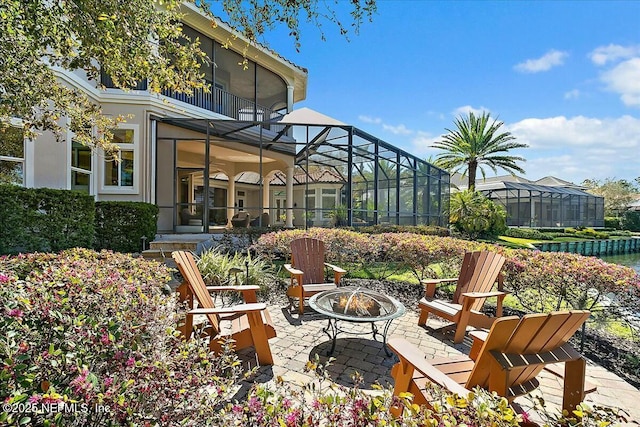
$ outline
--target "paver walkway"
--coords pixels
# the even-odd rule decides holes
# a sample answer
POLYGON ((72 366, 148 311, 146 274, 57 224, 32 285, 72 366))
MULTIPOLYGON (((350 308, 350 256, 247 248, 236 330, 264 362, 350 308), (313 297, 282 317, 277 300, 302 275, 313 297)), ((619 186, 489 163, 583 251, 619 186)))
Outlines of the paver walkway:
MULTIPOLYGON (((302 317, 284 307, 272 304, 269 308, 278 336, 269 340, 275 361, 273 366, 260 367, 254 381, 266 384, 279 376, 285 381, 302 385, 314 380, 313 376, 304 372, 306 362, 313 359, 317 352, 322 363, 328 360, 326 354, 332 343, 322 330, 327 324, 327 318, 308 309, 302 317)), ((357 370, 365 380, 360 388, 366 389, 376 382, 393 385, 390 369, 398 361, 395 355, 388 357, 382 347, 382 343, 373 340, 371 336, 355 336, 343 334, 338 337, 333 364, 327 369, 336 383, 348 386, 354 384, 350 376, 357 370)), ((621 408, 630 415, 630 425, 640 425, 640 391, 618 377, 590 361, 587 366, 587 380, 597 386, 597 391, 587 395, 586 401, 592 404, 621 408)), ((409 308, 404 316, 393 321, 389 331, 389 337, 400 336, 417 345, 430 357, 443 357, 469 353, 469 341, 456 345, 429 329, 417 327, 417 312, 409 308)), ((562 392, 562 380, 544 371, 539 377, 541 385, 537 392, 543 396, 548 408, 560 407, 562 392)), ((356 324, 341 321, 341 327, 353 331, 370 332, 370 324, 356 324)), ((522 397, 515 401, 525 408, 531 407, 530 398, 522 397)), ((245 361, 251 358, 251 348, 240 353, 245 361)), ((429 326, 438 326, 430 318, 429 326)))

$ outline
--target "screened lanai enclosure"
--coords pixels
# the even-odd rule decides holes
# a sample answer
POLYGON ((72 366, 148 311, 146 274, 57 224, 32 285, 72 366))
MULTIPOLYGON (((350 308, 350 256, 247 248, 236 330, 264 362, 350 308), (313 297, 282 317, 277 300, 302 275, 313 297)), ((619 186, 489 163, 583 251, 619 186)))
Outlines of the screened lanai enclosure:
POLYGON ((517 182, 498 182, 488 186, 478 185, 477 189, 494 202, 504 206, 507 212, 507 225, 513 227, 552 228, 575 227, 604 227, 604 198, 586 192, 578 188, 548 186, 517 182))
POLYGON ((156 121, 156 202, 160 209, 159 230, 192 233, 210 232, 215 227, 274 226, 297 227, 360 226, 380 224, 448 226, 449 176, 447 172, 354 127, 303 108, 268 122, 196 119, 160 119, 156 121))

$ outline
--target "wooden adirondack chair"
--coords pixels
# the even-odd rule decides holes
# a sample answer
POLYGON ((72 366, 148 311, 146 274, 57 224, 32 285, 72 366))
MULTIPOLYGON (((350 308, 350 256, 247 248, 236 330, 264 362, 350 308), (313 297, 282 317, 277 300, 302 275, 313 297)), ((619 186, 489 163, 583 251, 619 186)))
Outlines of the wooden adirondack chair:
POLYGON ((535 389, 539 384, 536 377, 546 364, 565 362, 563 408, 571 412, 584 398, 586 361, 579 353, 566 343, 590 316, 589 311, 575 310, 576 311, 526 315, 521 319, 515 316, 496 319, 475 361, 468 357, 434 359, 427 361, 424 354, 412 344, 401 338, 391 339, 387 344, 398 356, 401 361, 392 368, 392 375, 395 380, 394 395, 407 391, 415 395, 417 404, 429 404, 428 399, 422 392, 427 381, 434 382, 460 395, 466 395, 472 388, 479 386, 512 400, 535 389))
POLYGON ((187 314, 182 332, 187 339, 193 334, 193 319, 195 315, 206 315, 209 321, 210 349, 217 352, 221 350, 221 340, 228 337, 234 340, 236 349, 254 346, 260 365, 269 365, 274 364, 268 339, 277 336, 268 311, 264 303, 257 303, 256 294, 257 286, 206 286, 191 253, 182 251, 175 251, 172 255, 184 280, 180 290, 181 298, 190 302, 191 309, 187 314), (210 293, 217 291, 237 291, 243 294, 245 304, 241 304, 230 307, 216 308, 210 293), (194 308, 194 296, 198 306, 194 308))
POLYGON ((449 279, 430 279, 421 281, 425 286, 425 298, 420 299, 419 306, 421 311, 418 324, 421 326, 425 326, 430 312, 455 324, 454 344, 462 342, 468 325, 480 328, 489 328, 496 318, 502 316, 502 306, 503 300, 507 293, 503 291, 501 269, 505 261, 504 257, 495 252, 484 251, 466 253, 464 257, 459 278, 449 279), (454 281, 458 283, 452 301, 448 301, 435 298, 436 285, 454 281), (485 301, 489 297, 497 297, 496 317, 487 316, 480 311, 485 301), (492 291, 493 285, 498 282, 498 291, 492 291))
POLYGON ((334 265, 324 262, 325 247, 323 241, 317 239, 307 238, 294 239, 291 243, 291 264, 285 264, 284 267, 290 273, 291 277, 290 285, 287 290, 287 296, 292 307, 293 303, 293 299, 298 298, 298 303, 299 313, 303 315, 304 309, 304 299, 310 297, 319 292, 336 288, 341 278, 346 272, 346 271, 334 265), (333 283, 326 283, 324 277, 324 270, 325 266, 331 268, 333 272, 334 279, 333 283))

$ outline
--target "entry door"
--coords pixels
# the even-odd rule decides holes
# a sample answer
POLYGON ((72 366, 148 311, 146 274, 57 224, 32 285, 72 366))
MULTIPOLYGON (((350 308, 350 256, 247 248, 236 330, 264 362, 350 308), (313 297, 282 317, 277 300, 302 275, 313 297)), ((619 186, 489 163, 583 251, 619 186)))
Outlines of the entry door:
POLYGON ((275 211, 275 216, 274 220, 283 224, 286 220, 286 197, 284 191, 279 191, 275 193, 274 200, 275 211))

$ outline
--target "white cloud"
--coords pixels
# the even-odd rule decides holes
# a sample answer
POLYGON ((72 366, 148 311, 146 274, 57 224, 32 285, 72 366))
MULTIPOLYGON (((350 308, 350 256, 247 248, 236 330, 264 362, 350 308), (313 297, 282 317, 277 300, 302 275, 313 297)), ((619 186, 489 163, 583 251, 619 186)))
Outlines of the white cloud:
POLYGON ((556 66, 563 65, 565 59, 569 53, 556 50, 551 50, 541 57, 536 59, 529 59, 514 66, 514 69, 521 72, 528 73, 535 73, 547 71, 556 66))
POLYGON ((636 57, 620 63, 613 68, 603 73, 601 79, 607 86, 608 89, 619 94, 623 103, 628 106, 636 107, 640 107, 640 57, 636 57))
POLYGON ((478 116, 485 112, 490 112, 488 108, 481 106, 479 108, 475 108, 469 105, 465 105, 457 108, 453 111, 453 115, 457 117, 460 116, 467 116, 471 111, 474 115, 478 116))
POLYGON ((413 131, 409 129, 403 124, 402 124, 395 126, 386 124, 382 124, 383 129, 397 135, 409 135, 413 133, 413 131))
POLYGON ((601 66, 606 64, 609 62, 614 62, 621 59, 625 59, 640 55, 640 45, 623 46, 612 44, 605 46, 600 46, 589 53, 589 57, 594 64, 601 66))
POLYGON ((574 89, 570 91, 569 91, 564 94, 564 98, 567 99, 577 99, 580 97, 581 93, 578 89, 574 89))
POLYGON ((358 118, 361 121, 365 123, 377 124, 381 124, 382 123, 382 119, 377 117, 372 117, 364 115, 359 115, 358 118))
POLYGON ((431 156, 435 157, 437 154, 441 153, 441 150, 436 149, 431 146, 436 142, 442 140, 443 135, 439 135, 435 136, 427 132, 422 131, 418 131, 415 135, 410 142, 412 148, 408 150, 413 154, 419 157, 426 158, 431 156))
POLYGON ((516 137, 518 142, 530 144, 528 149, 519 150, 516 154, 521 155, 528 160, 523 166, 529 179, 537 179, 550 174, 575 183, 581 183, 585 178, 602 179, 610 177, 632 180, 640 175, 640 118, 625 116, 614 118, 601 119, 578 116, 570 118, 560 116, 540 119, 536 118, 527 119, 508 125, 507 129, 516 137))

